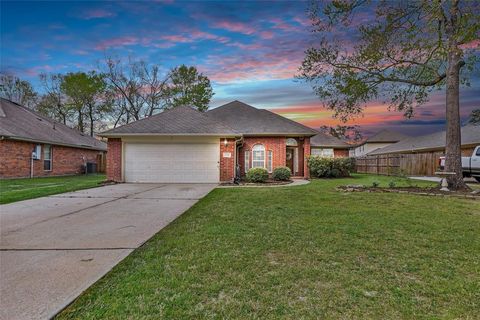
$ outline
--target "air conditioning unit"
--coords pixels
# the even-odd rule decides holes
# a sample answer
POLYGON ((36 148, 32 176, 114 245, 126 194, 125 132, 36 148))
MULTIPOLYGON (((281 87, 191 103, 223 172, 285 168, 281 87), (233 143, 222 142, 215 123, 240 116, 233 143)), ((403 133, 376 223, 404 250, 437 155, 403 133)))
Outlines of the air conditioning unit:
POLYGON ((32 159, 36 160, 40 160, 41 158, 41 145, 36 145, 34 148, 34 149, 32 153, 32 159))

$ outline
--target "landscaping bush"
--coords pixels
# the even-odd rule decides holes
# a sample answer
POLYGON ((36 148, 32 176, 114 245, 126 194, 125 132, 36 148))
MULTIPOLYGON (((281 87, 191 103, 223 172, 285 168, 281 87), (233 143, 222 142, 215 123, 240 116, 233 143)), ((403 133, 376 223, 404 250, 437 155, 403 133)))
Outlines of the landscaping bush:
POLYGON ((246 175, 246 177, 249 182, 260 183, 266 182, 266 181, 268 178, 268 171, 264 168, 252 168, 250 169, 249 169, 246 175))
POLYGON ((346 177, 350 176, 350 172, 352 169, 352 160, 349 158, 329 158, 317 156, 312 156, 308 158, 308 168, 309 166, 311 176, 319 178, 331 178, 346 177))
POLYGON ((274 180, 281 181, 286 181, 290 180, 291 174, 291 170, 287 167, 278 167, 274 169, 273 172, 272 176, 274 180))

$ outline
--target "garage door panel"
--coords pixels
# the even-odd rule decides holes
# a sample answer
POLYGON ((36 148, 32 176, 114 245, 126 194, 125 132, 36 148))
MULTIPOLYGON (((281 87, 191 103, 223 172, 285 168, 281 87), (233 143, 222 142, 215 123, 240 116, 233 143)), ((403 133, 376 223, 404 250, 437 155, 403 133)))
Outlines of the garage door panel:
POLYGON ((169 182, 192 183, 219 182, 219 144, 209 144, 205 143, 199 144, 157 144, 125 143, 125 180, 128 182, 169 182))

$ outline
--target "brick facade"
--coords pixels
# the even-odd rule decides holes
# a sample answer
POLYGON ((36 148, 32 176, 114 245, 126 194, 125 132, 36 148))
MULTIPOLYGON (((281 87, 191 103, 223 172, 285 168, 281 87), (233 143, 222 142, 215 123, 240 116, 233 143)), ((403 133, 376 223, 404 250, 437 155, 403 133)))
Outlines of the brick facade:
POLYGON ((349 157, 349 150, 347 149, 334 149, 334 158, 349 157))
MULTIPOLYGON (((286 137, 245 137, 244 140, 243 145, 240 149, 238 157, 241 172, 243 177, 245 174, 245 152, 247 151, 251 152, 254 145, 258 144, 262 144, 267 152, 271 150, 273 154, 272 165, 273 170, 274 168, 286 166, 286 137)), ((296 176, 304 176, 305 168, 305 158, 310 152, 310 147, 309 138, 301 139, 297 138, 298 148, 298 171, 296 176), (306 141, 308 146, 308 154, 305 148, 306 141)), ((250 168, 251 166, 252 156, 250 153, 250 168)))
MULTIPOLYGON (((245 151, 251 152, 254 145, 261 144, 265 147, 265 151, 268 152, 270 149, 273 153, 272 163, 273 165, 273 169, 277 167, 284 166, 286 165, 286 141, 285 137, 246 137, 243 142, 243 146, 240 148, 238 156, 241 174, 245 176, 245 151)), ((252 157, 250 154, 250 168, 251 166, 252 157)))
POLYGON ((309 138, 305 138, 303 142, 304 154, 304 158, 303 156, 304 162, 304 177, 308 179, 309 177, 310 179, 310 174, 308 166, 308 162, 307 160, 311 153, 310 138, 308 137, 309 138))
MULTIPOLYGON (((82 167, 85 162, 97 162, 97 157, 102 151, 69 147, 56 145, 51 145, 52 159, 52 166, 50 171, 44 171, 44 144, 40 144, 42 148, 41 160, 33 160, 33 176, 36 177, 66 175, 72 175, 82 173, 82 167)), ((31 173, 31 157, 33 150, 37 143, 23 141, 11 140, 0 140, 0 178, 22 178, 30 177, 31 173)))
POLYGON ((120 138, 108 138, 107 148, 108 152, 107 153, 107 161, 106 168, 107 180, 112 181, 119 182, 123 182, 122 173, 122 142, 120 138))
POLYGON ((235 139, 231 139, 227 139, 227 146, 225 146, 225 139, 220 139, 220 182, 232 182, 235 176, 235 139), (230 153, 230 158, 224 157, 224 153, 230 153))

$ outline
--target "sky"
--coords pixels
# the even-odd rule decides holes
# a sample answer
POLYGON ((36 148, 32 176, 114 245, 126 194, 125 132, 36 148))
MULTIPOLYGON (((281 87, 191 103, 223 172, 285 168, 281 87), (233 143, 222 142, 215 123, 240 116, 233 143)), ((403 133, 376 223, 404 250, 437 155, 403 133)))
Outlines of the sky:
MULTIPOLYGON (((309 2, 293 1, 232 1, 222 2, 188 1, 85 2, 61 1, 14 2, 1 1, 1 25, 0 71, 14 74, 39 86, 38 74, 43 73, 62 73, 93 70, 107 56, 125 58, 129 56, 162 66, 165 71, 180 64, 194 65, 211 80, 215 94, 211 102, 212 108, 234 100, 239 100, 259 108, 265 108, 311 127, 340 124, 339 120, 332 118, 332 113, 322 107, 322 102, 314 95, 310 85, 295 78, 306 49, 315 45, 315 39, 310 30, 310 24, 306 13, 309 2)), ((358 125, 366 137, 384 128, 400 131, 412 135, 424 134, 444 129, 445 119, 445 91, 437 91, 432 94, 429 102, 417 110, 415 118, 406 120, 401 113, 388 110, 379 100, 368 104, 362 117, 351 121, 347 125, 358 125)), ((472 110, 480 107, 480 75, 475 75, 472 79, 470 88, 461 88, 461 114, 464 122, 472 110)))

